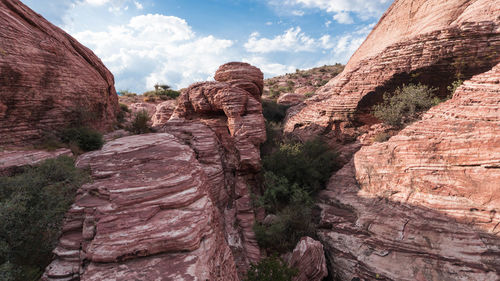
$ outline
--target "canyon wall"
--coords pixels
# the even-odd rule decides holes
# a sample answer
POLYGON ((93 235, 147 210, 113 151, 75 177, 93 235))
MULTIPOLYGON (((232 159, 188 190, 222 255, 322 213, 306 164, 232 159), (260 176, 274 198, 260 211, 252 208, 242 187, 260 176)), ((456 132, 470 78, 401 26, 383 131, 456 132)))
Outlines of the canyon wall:
POLYGON ((285 125, 285 131, 306 139, 320 134, 327 135, 332 132, 331 137, 340 139, 343 134, 352 135, 356 134, 349 128, 373 124, 379 122, 369 114, 372 105, 381 100, 382 94, 404 84, 413 83, 422 83, 438 88, 441 96, 447 95, 447 86, 457 79, 465 80, 475 75, 489 70, 500 61, 500 0, 455 0, 451 1, 433 0, 396 0, 384 15, 365 41, 349 61, 343 72, 317 91, 317 95, 290 110, 285 125))
POLYGON ((114 78, 97 56, 62 30, 50 23, 17 0, 0 0, 0 76, 0 145, 20 145, 39 141, 45 134, 60 130, 73 124, 90 126, 103 131, 110 129, 116 120, 115 116, 118 110, 118 100, 114 86, 114 78))

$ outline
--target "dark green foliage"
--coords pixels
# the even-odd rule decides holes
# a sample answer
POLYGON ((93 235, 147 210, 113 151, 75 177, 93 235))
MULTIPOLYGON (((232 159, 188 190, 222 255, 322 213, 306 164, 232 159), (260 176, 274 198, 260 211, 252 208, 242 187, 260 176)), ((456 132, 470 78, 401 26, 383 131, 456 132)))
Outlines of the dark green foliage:
POLYGON ((127 105, 122 103, 120 103, 120 110, 117 115, 117 120, 120 124, 124 122, 125 121, 126 113, 130 112, 130 111, 127 105))
POLYGON ((277 104, 275 101, 267 100, 263 100, 262 102, 264 118, 268 121, 276 122, 280 122, 284 119, 286 115, 286 110, 289 108, 286 106, 277 104))
POLYGON ((463 83, 463 81, 459 79, 455 81, 451 83, 451 85, 447 87, 447 90, 450 92, 449 97, 450 98, 451 98, 459 86, 460 87, 463 83))
POLYGON ((419 85, 411 84, 395 89, 394 93, 386 93, 384 94, 382 103, 374 106, 374 116, 388 124, 397 127, 401 127, 418 119, 420 113, 424 112, 441 102, 440 98, 435 97, 434 93, 436 90, 425 85, 417 84, 419 85))
POLYGON ((270 251, 282 253, 293 250, 300 238, 306 236, 315 237, 315 226, 312 220, 312 206, 309 204, 291 204, 278 212, 274 221, 268 225, 261 223, 255 223, 253 228, 258 242, 260 246, 270 251))
POLYGON ((324 187, 332 172, 337 167, 336 160, 337 155, 329 149, 325 143, 318 139, 304 143, 286 143, 281 145, 279 150, 268 156, 263 158, 263 165, 265 170, 273 173, 277 176, 284 177, 291 183, 295 183, 311 193, 318 191, 324 187))
POLYGON ((260 149, 261 153, 261 157, 263 157, 270 154, 276 150, 281 142, 282 138, 282 130, 281 125, 282 124, 274 122, 265 120, 267 121, 265 122, 266 128, 266 141, 262 144, 260 149))
POLYGON ((261 260, 257 265, 251 264, 250 268, 244 281, 291 281, 293 277, 297 276, 298 272, 297 269, 293 269, 289 268, 283 260, 276 256, 272 256, 261 260))
POLYGON ((130 112, 130 111, 127 105, 122 103, 119 104, 121 111, 126 112, 130 112))
POLYGON ((264 184, 266 188, 262 196, 257 199, 256 203, 260 206, 264 207, 269 213, 275 213, 280 210, 289 205, 307 206, 311 206, 313 202, 309 193, 305 188, 300 186, 296 183, 290 183, 286 177, 276 175, 272 172, 266 172, 264 175, 264 184))
POLYGON ((150 118, 147 111, 145 110, 141 110, 135 114, 131 124, 130 131, 136 134, 143 134, 152 132, 152 130, 149 126, 148 124, 150 120, 150 118))
POLYGON ((82 127, 77 127, 73 128, 69 128, 64 130, 61 135, 61 140, 65 143, 72 144, 76 144, 81 150, 86 151, 91 151, 100 149, 104 145, 104 140, 102 134, 97 131, 90 128, 82 127))
POLYGON ((74 167, 74 159, 65 156, 55 159, 46 160, 38 166, 30 168, 26 168, 24 172, 11 177, 0 177, 0 280, 38 280, 41 274, 50 261, 52 256, 51 252, 55 246, 60 233, 63 217, 74 199, 75 193, 79 186, 90 179, 87 173, 74 167))

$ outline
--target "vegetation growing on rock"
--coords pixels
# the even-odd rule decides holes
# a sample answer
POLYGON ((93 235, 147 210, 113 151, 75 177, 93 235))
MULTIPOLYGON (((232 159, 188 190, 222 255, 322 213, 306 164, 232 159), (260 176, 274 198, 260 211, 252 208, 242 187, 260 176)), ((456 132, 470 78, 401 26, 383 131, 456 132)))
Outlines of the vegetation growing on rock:
POLYGON ((38 166, 27 168, 21 173, 11 177, 0 177, 0 279, 4 281, 15 281, 38 280, 45 267, 50 263, 52 256, 51 252, 54 248, 59 237, 64 215, 71 204, 78 188, 88 180, 88 173, 74 167, 74 159, 63 156, 56 159, 46 160, 38 166))
POLYGON ((284 261, 280 258, 274 255, 270 257, 262 259, 258 264, 251 264, 250 268, 244 281, 291 281, 299 272, 295 269, 289 268, 284 261))

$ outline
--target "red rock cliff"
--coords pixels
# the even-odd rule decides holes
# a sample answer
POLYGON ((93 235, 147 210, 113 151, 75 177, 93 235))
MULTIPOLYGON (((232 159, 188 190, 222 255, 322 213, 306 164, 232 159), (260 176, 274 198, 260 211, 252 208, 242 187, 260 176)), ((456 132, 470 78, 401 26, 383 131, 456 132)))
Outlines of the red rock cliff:
POLYGON ((19 144, 36 141, 45 132, 52 132, 68 126, 73 122, 78 121, 100 130, 109 129, 116 120, 115 115, 118 109, 118 103, 113 76, 93 53, 59 28, 50 23, 17 0, 0 0, 0 136, 0 145, 19 144))
POLYGON ((436 0, 396 0, 350 60, 344 71, 319 90, 317 95, 290 111, 285 126, 285 131, 305 138, 320 134, 327 134, 333 130, 336 137, 352 133, 345 129, 353 125, 373 124, 374 120, 368 113, 372 105, 380 99, 384 91, 393 89, 405 83, 418 82, 440 88, 441 95, 446 95, 446 87, 459 77, 465 79, 488 70, 500 61, 500 0, 454 0, 450 1, 436 0))

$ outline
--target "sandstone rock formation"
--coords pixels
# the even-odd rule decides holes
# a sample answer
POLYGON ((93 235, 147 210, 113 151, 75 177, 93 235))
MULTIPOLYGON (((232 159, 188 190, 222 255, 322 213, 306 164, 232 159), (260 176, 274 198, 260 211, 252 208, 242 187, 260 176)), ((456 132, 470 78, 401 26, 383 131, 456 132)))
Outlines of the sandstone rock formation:
POLYGON ((290 267, 298 269, 299 275, 293 278, 294 281, 320 281, 328 275, 326 264, 325 254, 321 243, 309 237, 303 237, 299 242, 293 251, 291 259, 289 263, 290 267))
POLYGON ((174 100, 169 100, 161 103, 156 106, 155 113, 153 114, 152 121, 152 126, 155 127, 163 125, 169 120, 175 109, 176 105, 176 101, 174 100))
POLYGON ((255 217, 252 208, 249 188, 255 186, 256 176, 260 169, 260 156, 259 147, 265 140, 265 127, 260 100, 262 80, 262 73, 256 68, 247 64, 239 63, 229 63, 220 67, 215 76, 216 79, 230 82, 212 82, 198 83, 191 86, 178 98, 178 106, 169 120, 162 130, 170 133, 185 141, 195 152, 213 188, 210 192, 211 197, 224 215, 224 223, 226 238, 232 250, 240 275, 246 271, 250 262, 257 262, 260 257, 260 252, 252 229, 255 217), (248 76, 248 82, 243 80, 248 76))
MULTIPOLYGON (((250 199, 250 187, 255 185, 255 177, 260 169, 259 144, 265 141, 265 128, 260 101, 250 92, 223 82, 207 82, 193 84, 180 96, 178 105, 169 121, 157 130, 161 133, 120 138, 106 144, 101 151, 84 154, 77 161, 78 167, 90 167, 94 181, 79 189, 77 199, 68 213, 58 247, 54 251, 56 258, 46 270, 43 280, 109 280, 114 278, 128 280, 237 280, 246 270, 250 262, 257 262, 261 255, 252 229, 254 217, 250 199)), ((226 73, 231 73, 231 65, 238 68, 239 85, 249 85, 242 81, 246 68, 255 78, 256 68, 249 65, 232 63, 221 67, 226 73)))
POLYGON ((210 183, 193 150, 169 133, 124 137, 106 144, 102 150, 82 155, 77 162, 77 167, 90 167, 94 181, 80 188, 77 198, 67 215, 59 245, 54 251, 56 258, 45 272, 43 280, 218 280, 238 280, 232 255, 223 235, 220 214, 208 194, 210 183))
POLYGON ((382 93, 405 83, 419 82, 439 88, 439 92, 443 96, 447 94, 446 87, 458 78, 465 79, 488 70, 500 61, 500 1, 496 0, 454 0, 450 1, 436 0, 396 0, 350 60, 344 71, 319 90, 317 95, 290 111, 285 126, 285 131, 305 138, 334 131, 333 137, 338 137, 342 134, 351 134, 354 132, 345 129, 361 123, 370 125, 377 121, 370 117, 369 111, 372 105, 380 100, 382 93))
POLYGON ((54 151, 32 150, 23 150, 25 151, 18 150, 6 151, 0 152, 0 176, 10 176, 15 173, 20 169, 25 166, 31 166, 44 161, 45 160, 62 156, 72 156, 71 150, 63 148, 54 151))
POLYGON ((281 95, 280 96, 277 101, 278 104, 287 105, 285 106, 290 106, 299 104, 305 99, 304 95, 291 93, 285 93, 281 95))
POLYGON ((500 77, 500 65, 496 65, 492 70, 474 77, 459 88, 452 99, 432 109, 424 115, 422 120, 411 125, 386 142, 362 148, 348 165, 331 178, 328 189, 320 194, 322 212, 319 236, 331 258, 331 266, 343 281, 357 277, 363 279, 410 280, 498 280, 500 276, 500 77))
POLYGON ((50 23, 17 0, 1 0, 0 5, 0 73, 0 145, 17 145, 34 142, 42 136, 44 132, 53 132, 64 128, 76 122, 102 130, 110 129, 116 120, 115 116, 118 110, 118 106, 113 76, 92 52, 63 31, 50 23))

